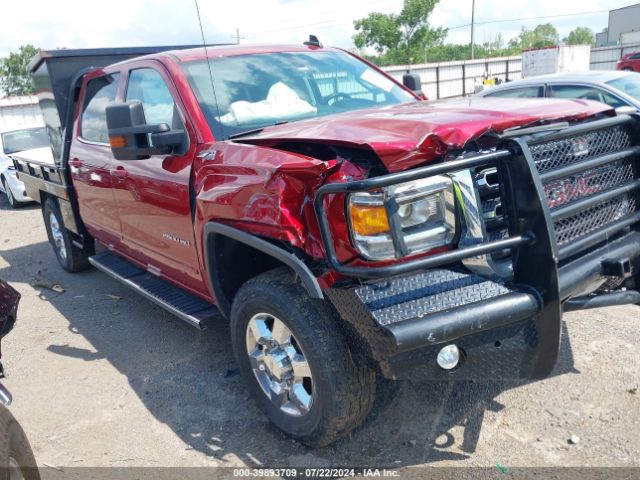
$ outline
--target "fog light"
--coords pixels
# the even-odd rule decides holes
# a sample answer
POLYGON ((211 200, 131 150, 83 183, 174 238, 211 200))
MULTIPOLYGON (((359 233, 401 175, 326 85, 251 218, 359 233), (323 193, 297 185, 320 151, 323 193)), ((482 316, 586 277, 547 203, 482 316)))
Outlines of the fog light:
POLYGON ((460 358, 460 352, 457 346, 452 344, 446 346, 440 350, 437 356, 437 362, 440 367, 446 370, 454 369, 458 365, 460 358))

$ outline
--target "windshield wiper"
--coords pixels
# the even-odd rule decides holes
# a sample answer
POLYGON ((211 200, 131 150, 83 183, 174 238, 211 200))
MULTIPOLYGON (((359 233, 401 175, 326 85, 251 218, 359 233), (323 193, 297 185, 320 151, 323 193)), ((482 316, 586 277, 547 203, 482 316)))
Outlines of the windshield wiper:
POLYGON ((233 139, 245 136, 262 132, 263 130, 269 126, 273 126, 280 125, 288 123, 288 120, 283 120, 279 121, 274 123, 275 124, 268 125, 261 127, 240 132, 228 136, 229 139, 233 139))

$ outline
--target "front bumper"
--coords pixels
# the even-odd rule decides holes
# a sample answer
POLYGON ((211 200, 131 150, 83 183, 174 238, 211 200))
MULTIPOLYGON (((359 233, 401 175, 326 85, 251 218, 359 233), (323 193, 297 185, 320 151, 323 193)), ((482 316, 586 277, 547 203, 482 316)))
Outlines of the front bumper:
MULTIPOLYGON (((391 378, 411 376, 411 369, 420 368, 422 378, 491 379, 495 380, 540 378, 548 375, 555 362, 560 340, 557 328, 547 329, 539 321, 539 315, 544 309, 542 296, 533 290, 513 283, 502 284, 462 271, 442 269, 422 272, 346 288, 331 289, 327 295, 343 319, 348 323, 362 353, 375 361, 385 376, 391 378), (464 352, 462 364, 451 372, 438 368, 435 358, 441 347, 455 343, 464 352), (548 355, 542 347, 556 346, 553 364, 540 355, 548 355)), ((630 264, 630 271, 621 275, 637 276, 640 271, 640 232, 630 231, 608 244, 594 250, 588 255, 565 265, 559 269, 559 295, 564 306, 571 310, 640 302, 640 293, 630 290, 605 291, 600 288, 613 277, 607 267, 612 263, 630 264)), ((554 320, 558 328, 562 318, 559 314, 554 320)))

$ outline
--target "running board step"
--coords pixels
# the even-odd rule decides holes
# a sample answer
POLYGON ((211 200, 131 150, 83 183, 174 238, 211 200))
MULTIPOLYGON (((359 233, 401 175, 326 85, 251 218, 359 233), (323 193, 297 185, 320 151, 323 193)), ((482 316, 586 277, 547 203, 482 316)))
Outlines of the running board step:
POLYGON ((109 252, 104 252, 89 258, 89 262, 95 267, 109 275, 188 323, 202 330, 206 329, 211 320, 218 315, 217 309, 211 304, 179 288, 136 266, 124 259, 109 252))

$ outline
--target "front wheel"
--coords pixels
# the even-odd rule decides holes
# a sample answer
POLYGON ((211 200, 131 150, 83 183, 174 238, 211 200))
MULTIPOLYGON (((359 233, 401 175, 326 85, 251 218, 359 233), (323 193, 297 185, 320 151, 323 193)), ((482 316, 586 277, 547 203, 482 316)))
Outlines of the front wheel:
POLYGON ((53 248, 60 265, 69 272, 74 273, 87 269, 90 265, 88 261, 88 255, 86 251, 74 244, 70 233, 66 228, 58 205, 52 198, 46 200, 43 209, 43 214, 46 228, 49 240, 53 248))
POLYGON ((12 480, 16 479, 25 480, 40 480, 40 476, 32 450, 27 438, 23 430, 11 412, 5 406, 0 404, 0 479, 5 480, 12 480))
POLYGON ((2 180, 3 188, 7 197, 9 203, 12 208, 18 208, 20 205, 15 198, 6 180, 3 178, 2 180))
POLYGON ((238 365, 250 391, 259 407, 276 426, 289 435, 307 445, 317 447, 329 444, 358 426, 368 415, 375 396, 375 372, 354 359, 343 336, 340 332, 333 312, 325 302, 309 298, 305 291, 294 281, 292 272, 287 269, 277 269, 258 276, 243 285, 234 299, 231 315, 232 344, 238 365))

